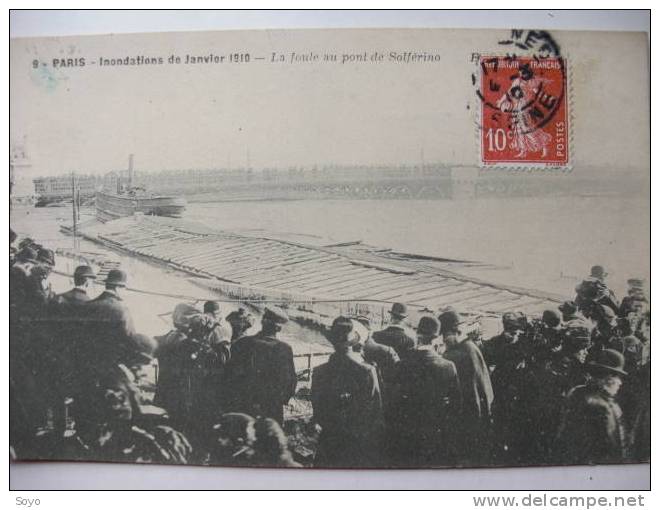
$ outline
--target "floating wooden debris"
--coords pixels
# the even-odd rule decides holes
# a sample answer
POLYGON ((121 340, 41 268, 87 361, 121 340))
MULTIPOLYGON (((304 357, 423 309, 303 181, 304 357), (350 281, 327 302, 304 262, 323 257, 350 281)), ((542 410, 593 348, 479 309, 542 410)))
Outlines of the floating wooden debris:
MULTIPOLYGON (((298 309, 303 315, 311 310, 332 317, 338 308, 362 311, 384 317, 391 301, 407 302, 413 309, 413 315, 430 310, 437 311, 451 305, 463 313, 478 316, 498 315, 507 310, 521 311, 533 315, 540 313, 543 309, 556 307, 564 298, 553 294, 490 283, 449 271, 433 264, 447 259, 397 253, 390 250, 367 246, 359 242, 340 243, 330 246, 311 246, 294 242, 213 230, 190 221, 159 217, 128 217, 102 224, 87 224, 81 229, 83 236, 112 248, 174 267, 202 277, 196 282, 210 289, 234 295, 241 299, 274 298, 298 303, 298 309), (323 312, 322 302, 331 303, 331 307, 323 312)), ((451 260, 451 268, 473 267, 476 263, 451 260)))

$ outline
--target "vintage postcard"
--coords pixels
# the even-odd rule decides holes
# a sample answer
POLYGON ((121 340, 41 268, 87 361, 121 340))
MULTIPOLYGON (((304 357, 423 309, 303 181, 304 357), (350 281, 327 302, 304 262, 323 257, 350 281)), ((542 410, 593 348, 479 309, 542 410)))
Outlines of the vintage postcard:
POLYGON ((509 30, 384 29, 281 30, 135 34, 12 39, 10 45, 11 140, 10 239, 10 445, 13 458, 292 468, 406 468, 640 463, 650 460, 650 106, 648 41, 646 33, 549 31, 515 27, 509 30))

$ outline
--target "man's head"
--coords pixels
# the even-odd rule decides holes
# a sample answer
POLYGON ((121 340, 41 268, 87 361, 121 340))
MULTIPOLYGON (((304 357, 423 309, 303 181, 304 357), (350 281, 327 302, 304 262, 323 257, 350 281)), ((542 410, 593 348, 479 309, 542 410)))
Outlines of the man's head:
POLYGON ((417 338, 419 345, 431 345, 438 336, 440 327, 439 323, 434 317, 425 316, 420 318, 417 329, 417 338))
POLYGON ((586 368, 592 377, 592 383, 613 397, 617 394, 623 382, 623 377, 628 373, 624 371, 625 357, 620 353, 612 349, 603 349, 594 356, 594 359, 586 364, 586 368))
POLYGON ((566 356, 577 359, 580 363, 584 363, 586 359, 591 342, 591 333, 588 328, 580 327, 575 327, 567 330, 564 336, 562 347, 562 350, 566 356))
POLYGON ((284 324, 286 324, 289 320, 285 311, 279 308, 271 306, 265 308, 262 318, 262 331, 268 335, 274 335, 280 332, 284 324))
POLYGON ((37 261, 38 263, 47 267, 51 269, 55 266, 55 256, 53 250, 48 249, 44 248, 40 248, 37 253, 37 261))
POLYGON ((205 314, 217 320, 220 315, 220 308, 218 302, 214 301, 206 301, 204 304, 203 310, 205 314))
POLYGON ((577 309, 577 305, 572 301, 566 301, 557 308, 561 311, 563 321, 568 321, 576 317, 577 309))
POLYGON ((23 264, 27 264, 32 265, 37 264, 37 257, 38 255, 36 250, 30 246, 26 246, 19 251, 16 256, 17 261, 23 264))
POLYGON ((608 275, 603 266, 598 265, 594 265, 591 269, 590 274, 591 277, 603 281, 608 275))
POLYGON ((503 314, 502 319, 502 323, 504 332, 508 333, 513 334, 521 329, 521 314, 514 312, 508 312, 503 314))
POLYGON ((338 316, 333 322, 326 336, 337 351, 347 351, 360 343, 360 336, 355 330, 355 326, 357 322, 349 318, 350 317, 338 316))
POLYGON ((617 325, 617 318, 616 314, 612 308, 605 305, 601 305, 596 308, 597 316, 598 328, 603 332, 609 332, 613 330, 617 325))
POLYGON ((561 319, 559 313, 554 310, 545 310, 542 315, 542 320, 543 324, 549 328, 555 329, 559 327, 561 323, 561 319))
POLYGON ((251 416, 241 413, 225 413, 220 417, 218 421, 213 427, 215 439, 213 446, 210 451, 212 463, 224 464, 230 463, 240 456, 245 458, 251 454, 251 447, 255 440, 255 428, 254 430, 255 419, 251 416))
POLYGON ((125 272, 121 270, 117 269, 113 269, 108 272, 105 282, 105 286, 106 290, 110 290, 115 292, 118 294, 125 289, 127 282, 127 276, 125 272))
POLYGON ((138 411, 137 398, 137 390, 134 384, 133 377, 129 370, 123 365, 116 365, 105 370, 99 378, 95 386, 95 390, 96 396, 92 397, 97 401, 92 404, 96 411, 96 415, 95 419, 99 422, 124 421, 130 421, 138 411))
POLYGON ((391 318, 391 323, 395 324, 403 322, 407 318, 408 314, 406 305, 402 303, 393 303, 391 309, 388 313, 390 314, 391 318))
POLYGON ((460 342, 461 328, 463 321, 458 313, 452 309, 448 309, 440 314, 438 319, 440 323, 440 333, 443 337, 444 342, 448 347, 452 347, 460 342))
POLYGON ((260 460, 272 465, 279 459, 286 455, 290 455, 288 448, 288 440, 286 435, 277 421, 271 418, 260 418, 255 423, 255 440, 254 444, 255 456, 260 460))
POLYGON ((74 279, 74 284, 76 287, 87 288, 89 287, 92 281, 96 279, 96 274, 90 266, 85 265, 81 265, 76 268, 73 275, 74 279))
POLYGON ((254 325, 255 320, 254 316, 243 308, 239 308, 238 310, 230 312, 225 319, 232 327, 232 340, 235 340, 239 338, 249 329, 254 325))

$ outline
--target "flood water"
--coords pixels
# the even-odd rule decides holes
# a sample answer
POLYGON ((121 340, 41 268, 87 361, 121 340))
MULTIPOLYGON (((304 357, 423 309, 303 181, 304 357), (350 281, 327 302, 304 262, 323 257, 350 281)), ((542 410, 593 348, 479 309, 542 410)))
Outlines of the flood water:
POLYGON ((300 241, 321 244, 361 240, 365 243, 398 251, 494 264, 497 268, 472 269, 469 274, 491 281, 548 291, 571 296, 575 286, 595 264, 604 265, 609 274, 608 282, 620 296, 626 292, 626 280, 634 276, 648 279, 650 275, 650 202, 648 198, 600 197, 486 198, 463 200, 338 200, 204 203, 190 204, 186 216, 216 228, 266 235, 302 234, 300 241))

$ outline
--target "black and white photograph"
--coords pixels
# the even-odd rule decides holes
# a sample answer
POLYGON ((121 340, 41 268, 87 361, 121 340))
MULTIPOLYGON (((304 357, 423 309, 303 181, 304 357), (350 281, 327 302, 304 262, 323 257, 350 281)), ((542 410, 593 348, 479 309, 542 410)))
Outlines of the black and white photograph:
POLYGON ((9 346, 10 452, 12 461, 82 461, 238 467, 409 469, 650 463, 650 70, 647 32, 570 31, 512 27, 508 29, 281 29, 173 32, 14 38, 10 40, 9 346))

